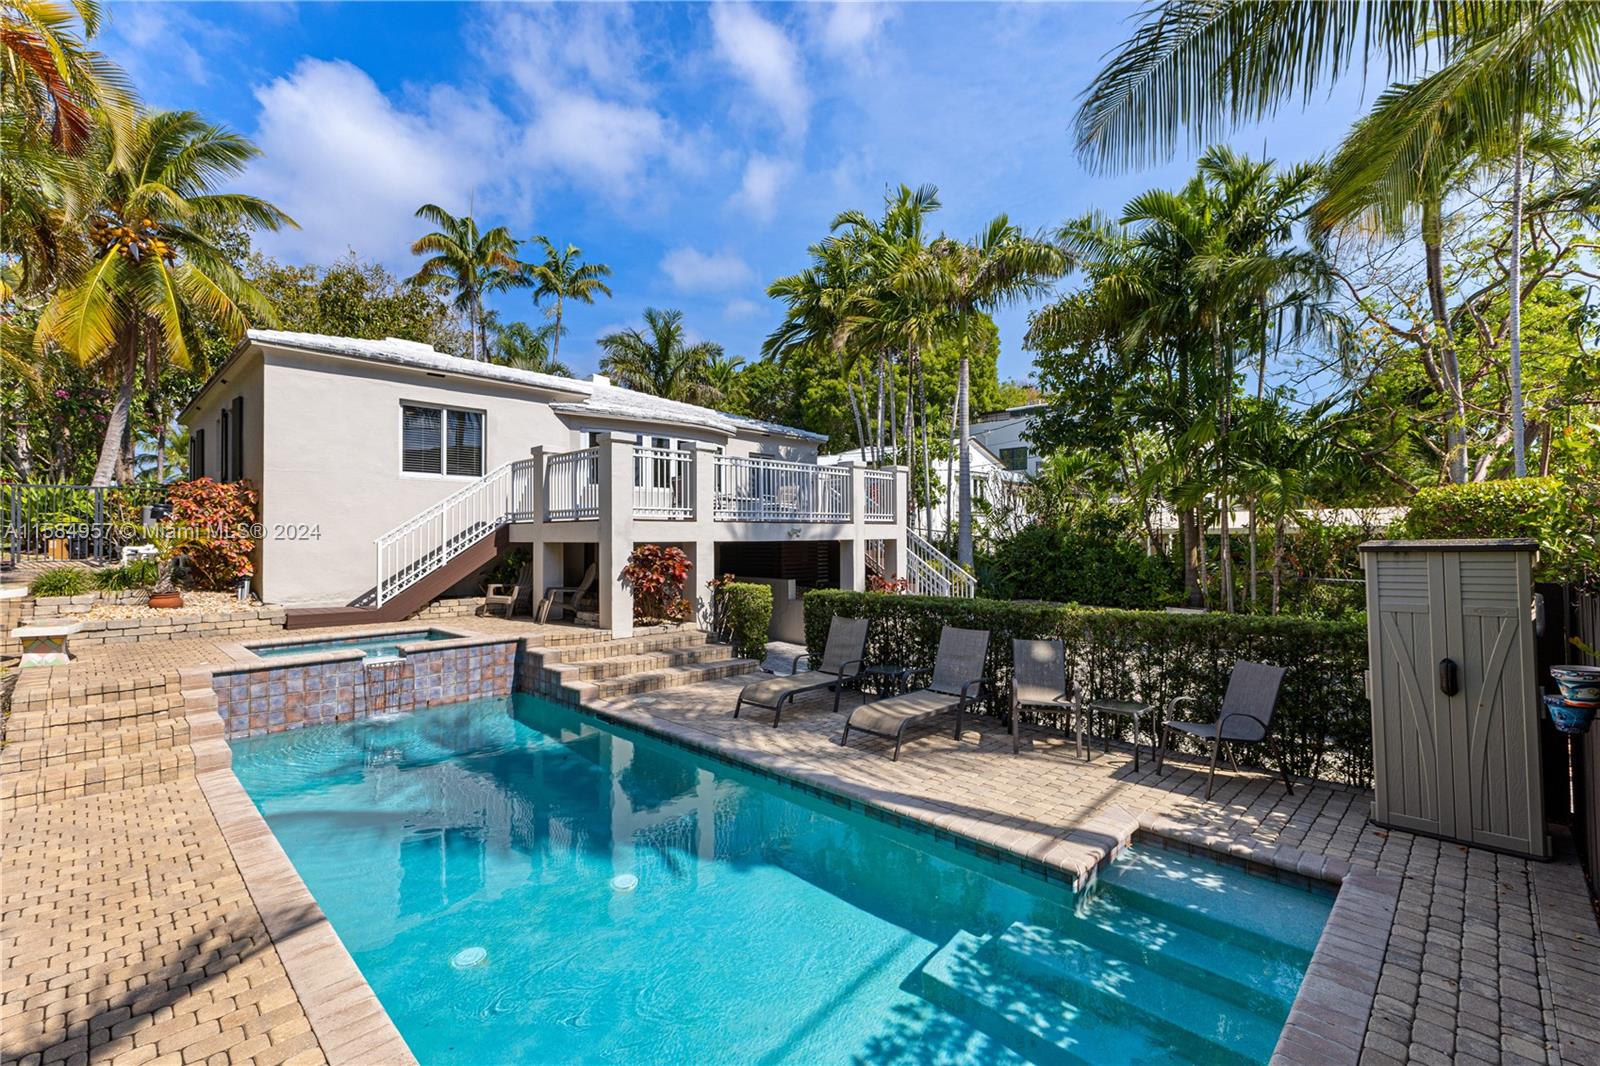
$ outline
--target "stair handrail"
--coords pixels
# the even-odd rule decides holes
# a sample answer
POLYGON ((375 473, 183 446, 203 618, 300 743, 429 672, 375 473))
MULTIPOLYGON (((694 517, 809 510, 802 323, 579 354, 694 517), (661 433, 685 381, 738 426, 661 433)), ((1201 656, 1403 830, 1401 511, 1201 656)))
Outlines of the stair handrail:
POLYGON ((505 463, 375 538, 376 562, 376 605, 380 605, 440 568, 447 562, 511 521, 517 509, 511 495, 519 479, 515 476, 537 460, 521 459, 505 463))
POLYGON ((906 576, 917 594, 975 598, 977 583, 975 576, 908 527, 906 535, 908 572, 906 576))

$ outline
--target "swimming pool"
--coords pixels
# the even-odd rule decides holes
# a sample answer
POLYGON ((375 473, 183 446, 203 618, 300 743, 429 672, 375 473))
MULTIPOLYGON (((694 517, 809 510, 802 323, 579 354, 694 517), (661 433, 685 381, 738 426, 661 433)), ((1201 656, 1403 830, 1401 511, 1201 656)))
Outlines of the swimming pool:
POLYGON ((1018 869, 543 700, 521 695, 233 741, 235 771, 421 1063, 989 1063, 1265 1062, 1269 1058, 1333 899, 1159 846, 1131 848, 1083 895, 1018 869))
POLYGON ((274 657, 356 649, 364 652, 369 660, 391 659, 399 657, 399 647, 404 644, 455 639, 459 635, 435 629, 398 633, 366 634, 324 641, 249 645, 248 650, 260 657, 274 657))

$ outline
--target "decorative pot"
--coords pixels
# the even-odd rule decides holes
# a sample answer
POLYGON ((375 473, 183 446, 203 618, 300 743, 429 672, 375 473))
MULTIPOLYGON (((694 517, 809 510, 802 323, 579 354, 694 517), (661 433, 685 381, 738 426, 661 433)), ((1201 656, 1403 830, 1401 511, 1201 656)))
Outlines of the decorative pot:
POLYGON ((170 592, 152 592, 148 598, 148 606, 155 608, 168 609, 182 607, 184 602, 180 592, 175 590, 170 592))
POLYGON ((1596 705, 1572 705, 1555 696, 1545 696, 1547 712, 1553 725, 1558 731, 1572 735, 1581 735, 1587 732, 1594 719, 1597 709, 1596 705))
POLYGON ((1559 688, 1564 699, 1569 703, 1589 704, 1593 705, 1600 704, 1600 667, 1580 666, 1559 666, 1550 668, 1550 675, 1559 688))

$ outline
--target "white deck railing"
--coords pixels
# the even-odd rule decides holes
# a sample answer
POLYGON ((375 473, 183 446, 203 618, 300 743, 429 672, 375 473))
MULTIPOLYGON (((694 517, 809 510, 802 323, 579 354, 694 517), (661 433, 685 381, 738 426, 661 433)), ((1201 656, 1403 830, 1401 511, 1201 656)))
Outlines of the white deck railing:
POLYGON ((376 538, 376 601, 379 606, 509 522, 519 506, 529 508, 528 496, 518 501, 517 470, 523 469, 522 488, 531 489, 531 460, 519 460, 500 467, 376 538))
POLYGON ((976 580, 973 575, 914 532, 908 529, 906 543, 906 575, 913 594, 920 595, 971 598, 976 595, 976 580))
POLYGON ((570 521, 598 519, 601 510, 599 469, 600 450, 595 447, 550 455, 545 460, 545 521, 570 521))
POLYGON ((720 521, 781 522, 848 522, 852 520, 850 493, 850 473, 849 469, 770 459, 721 456, 716 458, 715 519, 720 521))
POLYGON ((690 451, 636 446, 634 454, 633 514, 636 518, 655 519, 693 519, 695 510, 694 485, 694 453, 690 451))
POLYGON ((863 472, 864 520, 868 522, 890 522, 895 520, 896 474, 893 470, 868 470, 863 472))

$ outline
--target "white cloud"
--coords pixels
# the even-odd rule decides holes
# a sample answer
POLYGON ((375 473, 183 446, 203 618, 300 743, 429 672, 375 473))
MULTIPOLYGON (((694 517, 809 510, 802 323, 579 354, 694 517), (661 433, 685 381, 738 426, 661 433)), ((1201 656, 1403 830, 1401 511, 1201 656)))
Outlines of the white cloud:
POLYGON ((758 316, 763 312, 761 306, 753 301, 741 298, 729 302, 724 308, 722 313, 725 320, 732 321, 739 321, 758 316))
POLYGON ((574 175, 596 177, 618 192, 651 160, 669 151, 668 123, 650 108, 634 107, 585 94, 564 92, 549 95, 540 104, 524 139, 523 155, 531 162, 546 164, 574 175))
POLYGON ((790 136, 803 135, 807 126, 808 96, 801 69, 798 49, 781 28, 763 18, 751 7, 744 4, 719 3, 711 5, 711 18, 718 54, 728 62, 761 100, 775 109, 790 136))
POLYGON ((712 292, 732 289, 748 282, 754 275, 749 265, 736 254, 726 251, 708 254, 687 246, 672 249, 661 261, 661 268, 678 290, 685 292, 712 292))
POLYGON ((880 31, 891 17, 894 9, 890 5, 869 0, 845 0, 837 3, 812 5, 806 9, 812 18, 814 36, 825 50, 836 55, 847 55, 863 51, 876 41, 880 31))
POLYGON ((109 24, 115 35, 129 47, 119 50, 116 58, 139 83, 168 80, 173 69, 179 70, 191 84, 205 86, 211 81, 211 70, 199 51, 218 52, 237 45, 233 34, 176 6, 154 4, 118 4, 111 10, 109 24))
POLYGON ((790 162, 759 154, 753 154, 747 161, 739 190, 730 198, 730 203, 747 211, 755 217, 764 221, 771 219, 775 213, 778 196, 789 179, 795 167, 790 162))
POLYGON ((401 107, 382 94, 367 73, 349 63, 304 59, 289 74, 254 90, 261 109, 256 140, 263 153, 241 186, 276 203, 299 222, 301 230, 261 235, 268 251, 326 262, 352 247, 360 254, 395 264, 407 262, 409 244, 422 230, 412 214, 421 203, 436 202, 453 211, 467 211, 474 190, 502 175, 496 147, 504 133, 504 116, 486 101, 447 87, 434 88, 401 107))

